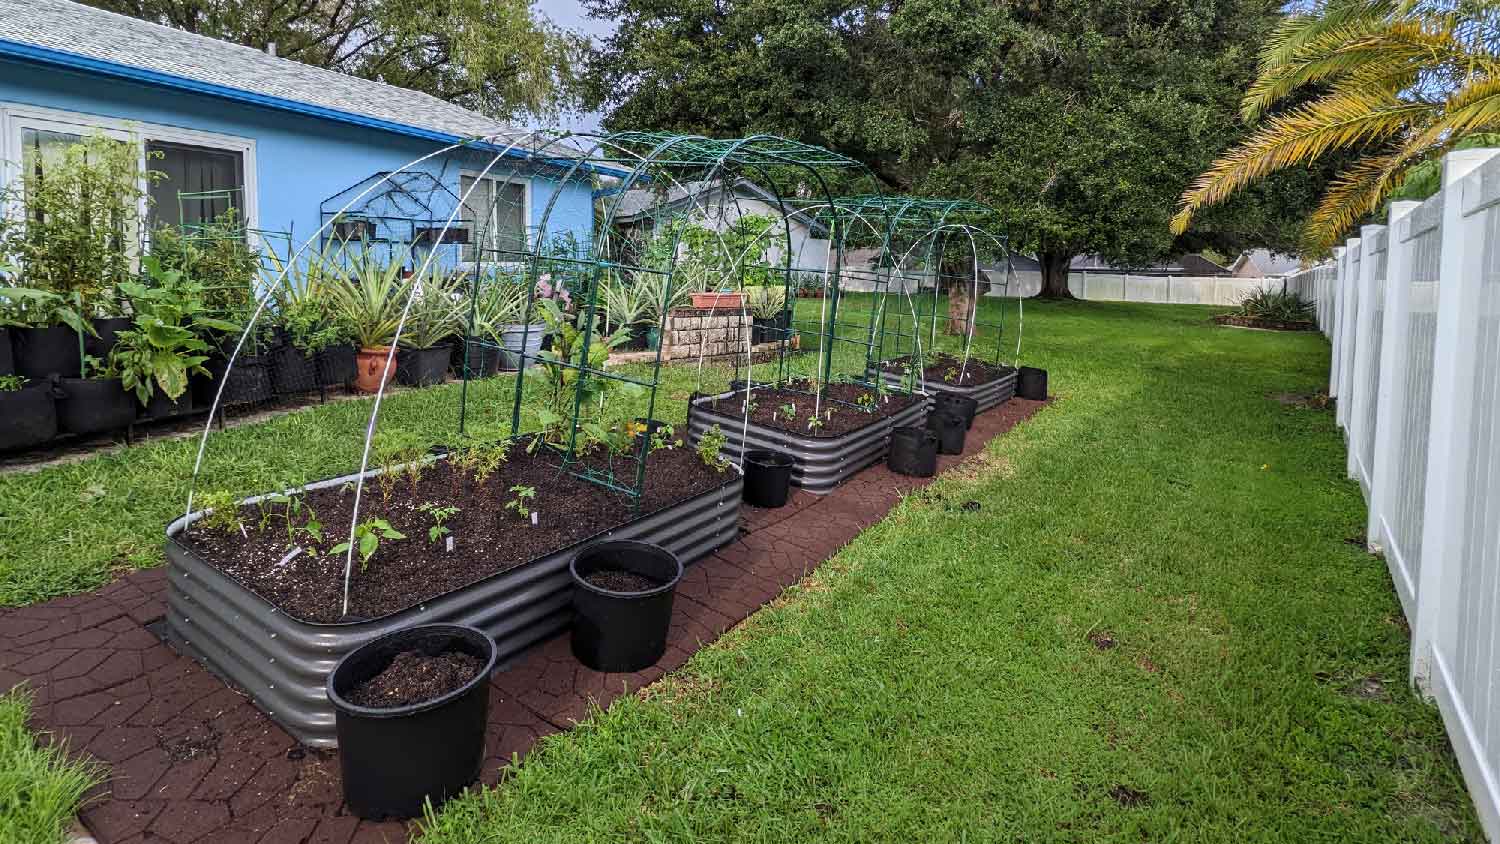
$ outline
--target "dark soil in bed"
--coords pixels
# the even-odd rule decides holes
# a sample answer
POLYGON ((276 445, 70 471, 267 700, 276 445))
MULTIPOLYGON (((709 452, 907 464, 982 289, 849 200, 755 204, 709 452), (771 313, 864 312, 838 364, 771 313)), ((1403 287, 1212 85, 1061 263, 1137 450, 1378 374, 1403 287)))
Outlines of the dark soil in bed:
POLYGON ((385 670, 354 687, 344 696, 349 702, 359 706, 375 708, 393 708, 412 705, 436 699, 457 689, 474 678, 485 664, 471 653, 451 652, 431 656, 417 650, 399 653, 385 670))
POLYGON ((345 554, 329 554, 329 549, 348 538, 354 498, 352 486, 315 490, 304 496, 303 513, 292 522, 302 526, 313 513, 323 528, 323 542, 311 542, 300 533, 295 541, 299 546, 317 545, 318 554, 307 550, 284 562, 289 549, 283 504, 268 504, 269 527, 260 531, 261 513, 254 505, 240 508, 247 535, 193 528, 177 538, 193 553, 297 620, 323 623, 369 619, 391 614, 587 539, 609 529, 729 483, 732 475, 705 466, 690 447, 659 450, 648 455, 646 483, 639 512, 634 514, 626 497, 560 470, 556 455, 529 455, 518 442, 505 463, 483 484, 439 461, 425 467, 414 491, 404 476, 386 502, 376 479, 366 480, 359 519, 383 518, 407 539, 383 540, 366 568, 355 554, 348 617, 340 616, 345 554), (431 518, 417 508, 427 501, 461 508, 444 523, 451 533, 430 543, 431 518), (536 525, 505 505, 516 498, 511 487, 535 487, 535 497, 526 502, 536 516, 536 525), (446 551, 446 538, 453 538, 453 552, 446 551))
POLYGON ((659 587, 664 584, 644 575, 617 569, 603 569, 586 575, 583 579, 591 585, 604 590, 613 592, 630 593, 645 592, 659 587))
MULTIPOLYGON (((925 356, 926 367, 922 375, 929 391, 940 390, 945 386, 973 387, 999 379, 1016 371, 1013 367, 991 364, 970 356, 966 365, 960 357, 944 353, 925 356)), ((883 363, 883 369, 905 375, 909 370, 911 356, 903 356, 883 363)))
MULTIPOLYGON (((907 409, 922 398, 916 396, 888 393, 882 396, 860 385, 844 383, 825 384, 819 418, 822 424, 810 427, 815 399, 810 382, 794 382, 782 387, 757 387, 751 396, 754 406, 750 414, 750 423, 761 427, 784 431, 812 438, 836 437, 861 429, 907 409), (786 405, 795 405, 795 416, 791 418, 783 411, 786 405), (871 397, 871 403, 863 407, 858 402, 863 395, 871 397)), ((710 407, 719 413, 738 417, 744 413, 745 391, 711 402, 710 407)))

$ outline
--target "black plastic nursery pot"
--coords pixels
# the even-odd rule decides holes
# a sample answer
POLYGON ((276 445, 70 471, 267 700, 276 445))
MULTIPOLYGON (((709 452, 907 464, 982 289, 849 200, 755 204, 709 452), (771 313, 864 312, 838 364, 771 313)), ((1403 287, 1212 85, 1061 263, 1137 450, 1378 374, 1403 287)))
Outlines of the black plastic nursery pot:
POLYGON ((469 379, 491 377, 501 370, 501 350, 475 338, 469 338, 464 344, 454 344, 451 363, 452 370, 461 376, 466 374, 469 379))
POLYGON ((348 386, 354 379, 357 373, 356 347, 346 344, 327 347, 317 352, 314 359, 318 383, 319 387, 333 387, 348 386))
POLYGON ((964 446, 967 428, 963 417, 940 406, 929 414, 926 421, 926 427, 938 436, 938 453, 950 455, 962 454, 964 446))
POLYGON ((1019 379, 1018 394, 1021 398, 1040 401, 1047 399, 1048 381, 1048 375, 1047 370, 1033 367, 1021 367, 1019 371, 1019 379))
POLYGON ((104 361, 116 345, 119 333, 130 329, 135 321, 129 317, 111 317, 92 320, 92 326, 97 336, 84 336, 85 353, 104 361))
POLYGON ((267 355, 273 391, 278 395, 295 395, 316 390, 319 385, 315 361, 311 355, 289 342, 283 342, 267 355))
POLYGON ((61 390, 49 382, 34 382, 14 391, 0 391, 0 451, 23 449, 46 443, 58 434, 56 400, 61 394, 61 390))
POLYGON ((398 353, 396 376, 397 383, 408 386, 423 387, 444 383, 449 368, 451 349, 449 344, 440 344, 432 347, 420 349, 401 349, 398 353))
POLYGON ((974 398, 949 391, 941 391, 935 394, 935 409, 941 411, 947 411, 961 417, 965 429, 971 429, 975 415, 978 411, 978 401, 974 398))
POLYGON ((477 779, 484 756, 489 694, 488 681, 498 661, 495 644, 485 632, 470 626, 451 624, 424 624, 403 629, 375 638, 346 654, 327 677, 326 693, 334 708, 345 801, 353 815, 371 820, 411 818, 422 813, 425 799, 435 808, 477 779), (398 654, 415 650, 432 657, 457 651, 476 657, 485 665, 476 676, 458 688, 432 700, 401 707, 377 708, 356 705, 344 697, 356 686, 384 671, 398 654))
POLYGON ((15 374, 15 364, 11 330, 7 327, 0 326, 0 376, 15 374))
POLYGON ((570 574, 574 585, 572 647, 575 657, 589 668, 604 672, 635 672, 651 666, 664 655, 675 593, 684 568, 676 554, 658 545, 632 540, 609 540, 590 545, 579 551, 570 564, 570 574), (644 577, 661 585, 639 592, 615 592, 588 583, 587 577, 612 568, 644 577))
POLYGON ((40 380, 55 375, 70 378, 79 377, 81 370, 80 342, 78 333, 65 326, 53 326, 44 328, 22 327, 12 329, 15 372, 23 377, 40 380))
POLYGON ((888 468, 899 474, 917 477, 931 477, 936 473, 939 439, 937 433, 922 427, 897 427, 892 434, 888 458, 888 468))
POLYGON ((757 449, 746 452, 744 460, 745 486, 744 501, 753 506, 765 508, 779 508, 787 503, 795 461, 790 455, 774 451, 757 449))
POLYGON ((125 428, 135 422, 139 406, 134 394, 126 392, 120 379, 73 379, 65 378, 60 380, 63 396, 57 403, 58 426, 62 432, 77 434, 92 434, 125 428))

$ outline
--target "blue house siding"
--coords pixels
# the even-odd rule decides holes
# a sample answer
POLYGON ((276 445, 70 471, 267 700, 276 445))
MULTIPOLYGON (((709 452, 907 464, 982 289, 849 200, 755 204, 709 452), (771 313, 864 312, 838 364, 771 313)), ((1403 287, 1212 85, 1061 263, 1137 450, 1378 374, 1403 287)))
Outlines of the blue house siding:
MULTIPOLYGON (((259 229, 289 233, 298 244, 313 236, 321 224, 320 202, 377 172, 394 170, 441 147, 438 142, 182 91, 168 90, 151 85, 0 58, 0 110, 9 105, 29 106, 140 124, 150 124, 247 139, 254 142, 254 178, 245 178, 255 189, 255 223, 259 229)), ((554 191, 561 191, 547 226, 549 235, 568 230, 585 243, 592 231, 592 191, 587 178, 562 185, 547 175, 533 175, 531 181, 531 227, 538 227, 554 191)), ((493 156, 473 150, 439 156, 419 166, 457 193, 459 169, 481 169, 493 156)), ((502 161, 491 172, 501 175, 514 165, 502 161)))

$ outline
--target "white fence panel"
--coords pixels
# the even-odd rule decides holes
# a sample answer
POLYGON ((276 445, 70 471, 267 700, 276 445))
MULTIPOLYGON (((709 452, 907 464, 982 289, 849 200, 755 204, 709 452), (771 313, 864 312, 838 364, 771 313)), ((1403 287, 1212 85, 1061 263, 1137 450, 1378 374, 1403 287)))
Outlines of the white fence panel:
POLYGON ((1338 396, 1338 422, 1347 431, 1350 465, 1367 493, 1370 547, 1383 553, 1411 628, 1412 682, 1435 698, 1481 820, 1491 841, 1500 835, 1500 156, 1500 150, 1463 150, 1445 157, 1443 190, 1425 203, 1393 203, 1389 227, 1367 227, 1337 255, 1326 301, 1320 301, 1318 315, 1331 340, 1330 391, 1338 396))

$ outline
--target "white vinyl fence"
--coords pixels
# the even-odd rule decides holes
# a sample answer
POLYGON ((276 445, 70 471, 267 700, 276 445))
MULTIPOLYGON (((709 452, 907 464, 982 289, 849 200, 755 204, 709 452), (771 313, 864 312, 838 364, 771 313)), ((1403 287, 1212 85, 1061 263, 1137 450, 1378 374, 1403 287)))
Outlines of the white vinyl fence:
POLYGON ((1289 287, 1317 299, 1317 322, 1333 343, 1328 392, 1337 398, 1337 423, 1346 435, 1349 476, 1357 480, 1368 506, 1367 533, 1371 549, 1383 555, 1412 631, 1411 680, 1437 703, 1488 837, 1500 838, 1500 556, 1500 156, 1500 149, 1451 152, 1445 160, 1443 190, 1425 202, 1393 202, 1387 225, 1366 226, 1325 265, 1300 272, 1288 280, 1289 287))
MULTIPOLYGON (((1250 293, 1264 289, 1279 291, 1285 285, 1281 277, 1250 278, 1199 276, 1150 276, 1125 273, 1104 273, 1075 271, 1069 273, 1069 290, 1076 298, 1099 301, 1121 301, 1170 304, 1238 305, 1250 293)), ((1015 271, 1009 290, 1000 285, 1004 275, 1004 266, 987 270, 992 280, 991 295, 1034 297, 1041 291, 1041 273, 1037 271, 1015 271)))

